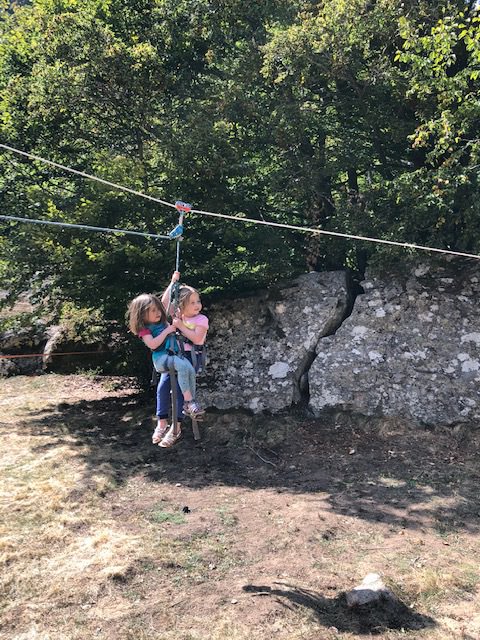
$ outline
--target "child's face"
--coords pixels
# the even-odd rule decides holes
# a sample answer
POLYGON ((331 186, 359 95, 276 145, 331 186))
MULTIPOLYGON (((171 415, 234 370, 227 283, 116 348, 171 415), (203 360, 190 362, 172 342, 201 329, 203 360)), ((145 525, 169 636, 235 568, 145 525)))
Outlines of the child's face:
POLYGON ((195 292, 192 292, 185 304, 182 310, 183 315, 187 317, 192 317, 200 313, 202 306, 200 299, 199 294, 195 292))
POLYGON ((146 324, 151 324, 160 322, 162 319, 162 314, 159 308, 153 305, 151 305, 147 310, 145 320, 146 324))

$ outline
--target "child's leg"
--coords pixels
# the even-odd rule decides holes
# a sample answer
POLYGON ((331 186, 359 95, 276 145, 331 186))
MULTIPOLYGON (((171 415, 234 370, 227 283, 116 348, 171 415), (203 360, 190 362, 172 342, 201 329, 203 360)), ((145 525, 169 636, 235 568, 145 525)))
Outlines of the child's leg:
MULTIPOLYGON (((176 400, 177 414, 177 420, 176 425, 172 425, 172 426, 167 433, 167 436, 171 431, 176 440, 177 440, 181 433, 182 416, 184 400, 182 391, 179 385, 178 378, 178 374, 177 376, 176 382, 177 388, 176 400)), ((171 379, 169 373, 168 375, 170 382, 169 391, 171 387, 171 379)), ((170 395, 168 401, 170 404, 170 395)))
MULTIPOLYGON (((183 407, 183 393, 179 384, 179 378, 177 364, 177 360, 182 360, 176 357, 174 362, 177 375, 176 386, 177 384, 177 395, 176 399, 177 407, 177 422, 170 427, 166 432, 163 438, 159 444, 160 447, 164 448, 168 448, 172 446, 177 442, 181 435, 181 419, 183 407)), ((170 384, 171 386, 171 380, 169 375, 170 384)))
MULTIPOLYGON (((163 438, 168 428, 168 413, 170 389, 170 383, 169 376, 163 372, 160 376, 157 386, 156 393, 156 411, 157 421, 156 426, 152 435, 152 444, 158 444, 163 438)), ((156 370, 158 374, 159 362, 156 362, 157 367, 156 370)))
POLYGON ((189 402, 195 398, 196 386, 196 380, 195 371, 191 363, 187 359, 176 356, 174 358, 175 368, 177 372, 178 383, 182 392, 185 401, 189 402))
POLYGON ((196 384, 196 375, 193 366, 189 360, 178 358, 179 362, 177 371, 179 383, 182 390, 185 401, 183 413, 191 417, 202 415, 205 411, 195 402, 196 384), (187 385, 190 392, 187 392, 187 385))
MULTIPOLYGON (((181 435, 181 418, 184 407, 184 399, 188 403, 190 398, 194 397, 196 386, 195 372, 189 356, 187 355, 188 359, 175 357, 175 366, 177 373, 177 413, 179 420, 175 426, 170 427, 166 433, 159 446, 165 448, 171 447, 177 442, 181 435)), ((195 403, 190 401, 190 407, 193 411, 188 415, 197 416, 205 412, 195 403)))
POLYGON ((171 385, 170 377, 168 373, 162 373, 157 388, 157 392, 156 415, 159 421, 162 420, 167 421, 169 412, 171 385))

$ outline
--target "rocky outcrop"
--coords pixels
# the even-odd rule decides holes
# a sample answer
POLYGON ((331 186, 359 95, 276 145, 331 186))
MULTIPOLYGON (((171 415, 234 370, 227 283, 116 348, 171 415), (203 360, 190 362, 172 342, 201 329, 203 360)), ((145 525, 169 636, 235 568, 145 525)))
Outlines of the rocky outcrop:
POLYGON ((37 356, 27 357, 30 353, 41 354, 46 340, 46 331, 45 322, 38 320, 31 326, 19 326, 7 330, 0 334, 0 355, 11 356, 17 357, 0 357, 0 376, 6 376, 35 373, 41 369, 42 363, 42 358, 37 356))
MULTIPOLYGON (((415 265, 381 274, 371 269, 362 284, 363 292, 354 301, 346 272, 306 273, 292 282, 251 296, 209 305, 206 310, 210 320, 208 373, 199 380, 200 400, 208 407, 221 410, 242 409, 255 412, 287 410, 299 403, 318 417, 328 410, 349 412, 378 417, 390 416, 432 426, 474 423, 480 419, 480 263, 447 260, 415 265)), ((47 357, 79 346, 66 344, 60 327, 54 332, 26 338, 18 333, 4 334, 1 347, 3 353, 17 353, 45 348, 47 357)), ((12 361, 0 359, 5 376, 24 371, 13 370, 12 361)), ((15 366, 36 365, 39 371, 45 358, 34 361, 18 360, 15 366)), ((117 341, 113 353, 125 353, 125 342, 117 341)), ((54 367, 60 361, 69 364, 69 359, 53 358, 54 367)), ((147 357, 139 342, 138 348, 146 362, 147 357)), ((98 344, 100 364, 105 360, 98 344)), ((92 354, 86 356, 89 364, 93 363, 92 354)))
POLYGON ((480 318, 478 311, 480 288, 480 266, 477 262, 447 261, 426 263, 381 274, 370 270, 362 284, 364 293, 357 297, 350 316, 347 280, 344 272, 304 274, 293 283, 274 292, 208 308, 212 328, 209 337, 211 362, 209 375, 202 385, 202 400, 209 406, 221 409, 243 408, 258 412, 263 410, 278 411, 290 407, 303 398, 315 415, 320 417, 325 410, 347 411, 368 416, 392 416, 431 426, 478 421, 480 413, 480 318))
POLYGON ((125 341, 115 340, 112 333, 108 347, 102 343, 85 343, 81 341, 73 341, 68 339, 68 329, 62 325, 54 325, 46 326, 46 322, 36 319, 31 326, 19 326, 14 329, 9 329, 0 333, 0 377, 19 375, 37 374, 48 370, 63 373, 71 373, 81 369, 86 369, 105 366, 107 353, 116 354, 125 349, 125 341))
POLYGON ((451 425, 462 422, 477 421, 480 417, 480 318, 479 314, 480 272, 478 263, 446 263, 442 266, 418 265, 405 273, 380 276, 370 272, 363 283, 365 293, 357 298, 352 314, 335 334, 322 340, 309 373, 311 410, 318 416, 326 409, 346 410, 370 416, 396 416, 428 425, 451 425))
POLYGON ((310 366, 320 340, 334 331, 341 324, 349 306, 350 298, 345 271, 304 274, 286 286, 250 297, 213 305, 208 308, 211 325, 209 336, 209 362, 207 379, 200 380, 202 400, 206 405, 222 409, 245 408, 258 412, 263 410, 278 411, 289 407, 300 400, 302 378, 310 366))

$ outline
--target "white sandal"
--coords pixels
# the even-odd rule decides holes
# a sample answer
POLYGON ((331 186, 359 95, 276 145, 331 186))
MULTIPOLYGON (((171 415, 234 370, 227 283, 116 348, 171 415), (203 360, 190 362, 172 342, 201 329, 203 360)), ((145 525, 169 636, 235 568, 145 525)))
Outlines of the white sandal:
POLYGON ((168 428, 168 425, 163 426, 157 425, 152 435, 152 442, 153 444, 157 444, 162 440, 166 433, 168 428))
POLYGON ((196 418, 198 416, 202 416, 205 414, 205 410, 200 407, 197 402, 193 401, 189 401, 184 404, 183 413, 187 416, 196 418))
POLYGON ((172 426, 159 444, 159 447, 168 448, 172 446, 180 439, 182 434, 180 429, 176 434, 173 430, 172 426))

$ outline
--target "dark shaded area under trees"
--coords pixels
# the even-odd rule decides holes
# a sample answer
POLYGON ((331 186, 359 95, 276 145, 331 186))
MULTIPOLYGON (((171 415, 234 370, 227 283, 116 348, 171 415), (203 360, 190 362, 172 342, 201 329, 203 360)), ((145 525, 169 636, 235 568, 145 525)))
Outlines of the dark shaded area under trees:
MULTIPOLYGON (((204 210, 471 252, 479 252, 480 207, 478 198, 480 34, 478 12, 473 2, 442 2, 266 0, 261 3, 201 0, 83 0, 39 0, 29 3, 1 3, 0 120, 2 142, 171 202, 181 198, 204 210)), ((122 320, 127 300, 141 291, 161 290, 174 266, 174 248, 170 243, 0 221, 0 279, 11 300, 26 289, 59 313, 64 302, 100 310, 107 319, 122 320)), ((182 271, 189 282, 208 292, 228 295, 270 284, 305 270, 348 268, 361 271, 368 260, 398 258, 400 250, 191 215, 182 247, 182 271)), ((1 153, 0 201, 3 214, 163 233, 176 226, 176 211, 9 153, 1 153)))

